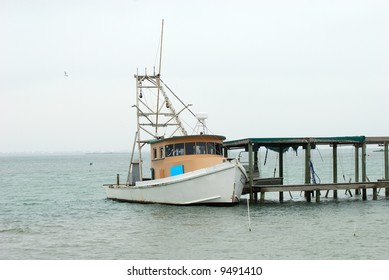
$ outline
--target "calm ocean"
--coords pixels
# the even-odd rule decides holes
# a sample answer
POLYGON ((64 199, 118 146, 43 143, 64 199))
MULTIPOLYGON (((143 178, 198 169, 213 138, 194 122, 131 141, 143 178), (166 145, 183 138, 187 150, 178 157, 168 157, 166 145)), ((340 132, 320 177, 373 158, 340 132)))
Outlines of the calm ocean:
MULTIPOLYGON (((234 207, 185 207, 121 203, 107 200, 101 184, 115 182, 116 173, 120 173, 123 182, 127 176, 129 154, 79 154, 73 155, 0 155, 0 259, 153 259, 266 259, 270 260, 287 259, 389 259, 389 199, 385 198, 384 190, 380 190, 378 200, 374 202, 369 191, 367 201, 362 201, 361 197, 340 192, 337 200, 322 197, 322 202, 306 203, 299 192, 285 193, 283 203, 278 202, 278 194, 268 195, 265 205, 250 205, 250 212, 252 232, 248 230, 247 207, 245 201, 234 207)), ((303 171, 304 151, 288 152, 285 156, 285 183, 302 183, 304 176, 303 171)), ((331 182, 331 150, 312 150, 314 167, 321 182, 331 182)), ((339 150, 339 181, 354 180, 354 149, 343 149, 339 150)), ((368 150, 367 165, 367 175, 371 181, 383 178, 383 153, 368 150)), ((268 157, 263 150, 260 155, 261 176, 272 177, 277 164, 277 154, 269 152, 268 157)))

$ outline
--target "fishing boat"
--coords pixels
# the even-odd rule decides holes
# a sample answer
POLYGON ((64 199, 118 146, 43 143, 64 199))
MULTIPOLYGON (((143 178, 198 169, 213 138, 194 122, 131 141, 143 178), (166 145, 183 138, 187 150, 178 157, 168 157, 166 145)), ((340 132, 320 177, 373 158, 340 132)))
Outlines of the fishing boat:
POLYGON ((227 148, 223 147, 224 136, 211 133, 205 123, 207 115, 203 113, 195 114, 190 109, 191 104, 186 104, 161 80, 161 63, 163 28, 162 24, 160 61, 158 74, 147 75, 147 69, 143 75, 134 75, 136 82, 136 103, 133 107, 136 111, 137 126, 127 179, 125 184, 120 184, 119 179, 113 184, 103 184, 109 199, 121 201, 144 203, 154 203, 180 205, 195 205, 199 204, 216 205, 232 205, 238 203, 244 186, 248 178, 244 168, 237 158, 228 158, 227 148), (192 134, 188 134, 181 117, 184 113, 195 118, 196 124, 192 134), (150 163, 149 173, 145 168, 146 161, 150 163), (175 109, 178 104, 182 108, 178 110, 175 109), (150 148, 148 152, 143 151, 146 147, 150 148), (150 159, 144 159, 144 155, 150 159))
POLYGON ((248 179, 244 168, 238 160, 226 157, 227 152, 223 146, 224 136, 209 134, 205 122, 205 114, 197 115, 193 114, 198 118, 196 133, 189 135, 186 131, 179 116, 184 109, 188 109, 189 105, 184 105, 182 110, 176 112, 169 98, 161 84, 160 75, 149 75, 135 75, 136 83, 136 102, 137 129, 126 184, 104 184, 106 192, 108 198, 113 200, 144 203, 154 203, 184 205, 204 204, 211 205, 232 205, 238 203, 244 186, 248 179), (147 154, 150 158, 150 173, 148 178, 144 177, 143 154, 147 154), (165 137, 166 131, 161 135, 160 128, 173 128, 173 135, 165 137), (146 104, 146 100, 151 102, 152 96, 159 96, 161 102, 152 102, 155 106, 146 104), (146 98, 145 88, 151 93, 151 89, 157 89, 157 94, 150 93, 146 98), (144 146, 149 146, 149 153, 142 153, 144 146), (142 139, 141 134, 149 135, 149 140, 142 139), (136 149, 138 156, 134 156, 136 149))

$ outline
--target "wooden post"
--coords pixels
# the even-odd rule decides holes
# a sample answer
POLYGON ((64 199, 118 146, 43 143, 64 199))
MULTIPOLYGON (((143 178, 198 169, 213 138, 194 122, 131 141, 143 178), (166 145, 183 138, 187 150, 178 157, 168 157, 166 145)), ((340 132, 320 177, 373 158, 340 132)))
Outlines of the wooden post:
MULTIPOLYGON (((333 183, 337 183, 338 181, 337 162, 337 144, 334 143, 333 146, 333 183)), ((334 199, 337 199, 337 190, 333 190, 333 195, 334 199)))
POLYGON ((366 166, 366 144, 365 141, 362 145, 362 182, 366 182, 367 181, 366 166))
POLYGON ((306 200, 307 202, 311 202, 312 194, 312 192, 311 191, 307 191, 305 192, 306 200))
POLYGON ((307 143, 305 151, 305 184, 310 184, 311 182, 310 162, 311 158, 311 144, 309 143, 307 143))
MULTIPOLYGON (((258 161, 258 147, 256 147, 258 146, 254 147, 254 170, 255 174, 257 172, 259 172, 258 161)), ((258 175, 259 177, 259 174, 258 175)))
MULTIPOLYGON (((385 180, 389 180, 389 167, 388 156, 389 158, 388 151, 388 142, 385 142, 384 145, 384 156, 385 176, 385 180)), ((389 197, 389 188, 385 188, 385 196, 388 197, 389 197)))
POLYGON ((253 145, 250 141, 248 144, 249 160, 249 186, 250 198, 250 202, 253 202, 253 192, 252 188, 253 184, 253 175, 254 171, 253 156, 253 145))
POLYGON ((265 192, 262 192, 261 190, 260 195, 260 204, 263 204, 265 201, 265 192))
POLYGON ((320 190, 316 190, 316 202, 320 202, 320 190))
MULTIPOLYGON (((362 182, 366 182, 367 181, 366 166, 366 144, 365 141, 362 145, 362 182)), ((365 200, 367 199, 367 193, 366 188, 363 188, 362 191, 362 199, 365 200)))
POLYGON ((367 193, 366 188, 363 188, 362 191, 362 198, 363 200, 367 200, 367 193))
POLYGON ((375 186, 373 189, 373 200, 377 200, 377 189, 375 186))
MULTIPOLYGON (((283 176, 283 148, 281 145, 279 148, 279 177, 282 178, 283 176)), ((282 202, 283 200, 283 192, 279 192, 279 201, 282 202)))
MULTIPOLYGON (((358 183, 359 181, 359 145, 357 144, 355 144, 355 182, 358 183)), ((359 195, 360 193, 360 191, 357 187, 355 190, 355 195, 359 195)))
MULTIPOLYGON (((311 158, 311 144, 309 143, 307 143, 305 151, 305 184, 310 184, 311 182, 310 162, 311 158)), ((311 200, 311 194, 309 191, 305 191, 305 196, 308 202, 312 201, 311 200)))
POLYGON ((117 174, 116 179, 116 184, 119 185, 120 184, 119 175, 120 174, 117 174))
POLYGON ((225 158, 228 158, 228 149, 224 147, 223 149, 223 153, 225 158))

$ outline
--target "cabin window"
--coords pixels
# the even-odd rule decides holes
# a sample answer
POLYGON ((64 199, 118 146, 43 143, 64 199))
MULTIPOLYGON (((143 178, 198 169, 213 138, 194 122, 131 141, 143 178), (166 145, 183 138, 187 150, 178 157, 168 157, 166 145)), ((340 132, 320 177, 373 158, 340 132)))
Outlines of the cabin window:
MULTIPOLYGON (((206 142, 188 142, 190 143, 185 143, 171 144, 164 146, 159 147, 160 151, 160 158, 176 156, 188 155, 199 154, 203 154, 222 155, 222 146, 220 143, 206 142)), ((153 159, 157 159, 157 151, 155 147, 153 153, 153 159)))
POLYGON ((175 144, 174 149, 174 154, 175 156, 179 156, 184 155, 184 153, 185 149, 184 151, 185 146, 184 143, 179 143, 181 144, 175 144))
POLYGON ((204 142, 200 142, 196 143, 196 154, 206 154, 206 143, 204 142))
POLYGON ((222 155, 222 145, 217 143, 215 143, 215 154, 220 155, 222 155))
POLYGON ((155 146, 153 149, 153 158, 154 160, 157 159, 157 149, 155 146))
POLYGON ((187 155, 191 155, 195 154, 195 146, 196 146, 194 142, 189 142, 191 143, 186 143, 185 146, 185 154, 187 155))
POLYGON ((214 143, 207 143, 207 153, 210 154, 215 154, 215 150, 214 143))
POLYGON ((170 157, 173 156, 174 149, 172 148, 174 148, 173 144, 169 144, 171 145, 166 145, 165 148, 165 155, 166 157, 170 157))
POLYGON ((164 147, 162 146, 159 147, 160 153, 160 157, 161 159, 164 158, 164 147))

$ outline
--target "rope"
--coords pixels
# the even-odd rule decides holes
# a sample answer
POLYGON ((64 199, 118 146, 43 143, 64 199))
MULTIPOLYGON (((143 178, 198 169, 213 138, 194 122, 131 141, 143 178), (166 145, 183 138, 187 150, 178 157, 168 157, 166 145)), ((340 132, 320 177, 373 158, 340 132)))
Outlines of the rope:
POLYGON ((320 184, 321 180, 320 178, 315 171, 314 168, 312 161, 310 161, 310 168, 312 176, 312 183, 315 184, 320 184), (318 179, 318 181, 315 180, 318 179))

